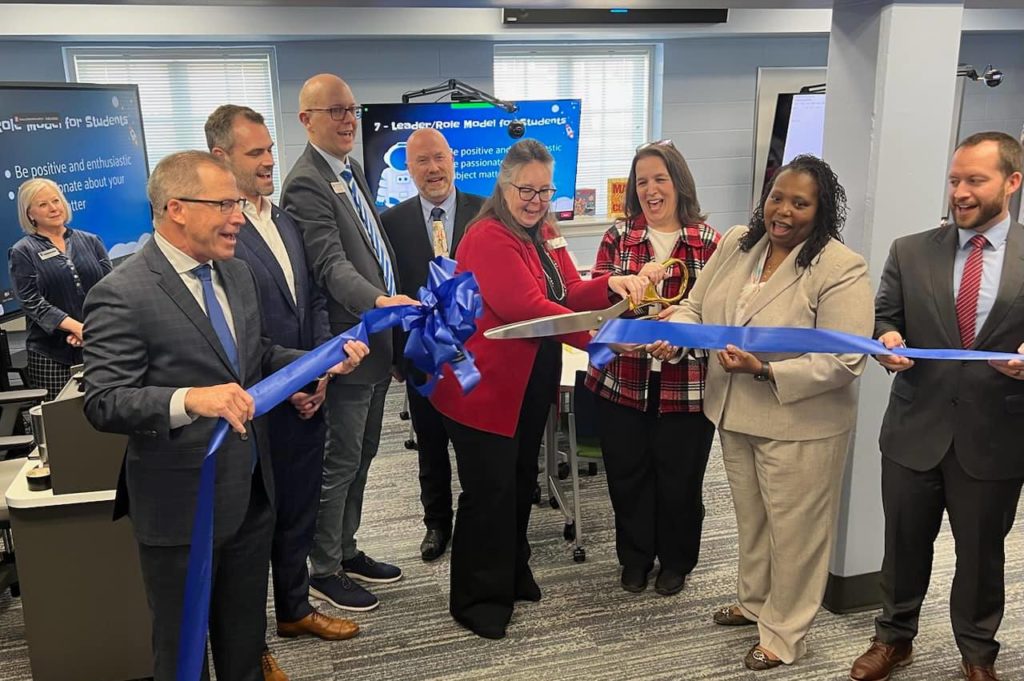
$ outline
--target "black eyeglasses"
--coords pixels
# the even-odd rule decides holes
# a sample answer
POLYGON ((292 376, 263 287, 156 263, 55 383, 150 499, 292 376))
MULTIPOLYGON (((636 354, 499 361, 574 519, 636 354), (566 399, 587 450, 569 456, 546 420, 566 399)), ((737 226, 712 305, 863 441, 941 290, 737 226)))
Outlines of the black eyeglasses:
POLYGON ((645 143, 640 145, 636 148, 636 152, 639 152, 650 147, 661 146, 669 147, 673 149, 677 149, 671 139, 663 139, 659 140, 645 143))
POLYGON ((528 202, 539 196, 542 202, 549 202, 557 190, 553 187, 546 188, 538 190, 530 187, 525 187, 512 184, 510 185, 517 189, 521 200, 528 202))
POLYGON ((231 214, 236 208, 240 211, 243 211, 248 202, 246 198, 242 197, 235 199, 227 199, 221 200, 175 197, 175 200, 190 203, 195 203, 209 205, 218 207, 221 213, 226 214, 231 214))
POLYGON ((349 114, 356 119, 361 119, 362 113, 361 105, 356 104, 348 107, 335 106, 326 108, 311 108, 303 110, 306 112, 325 112, 329 113, 332 119, 336 121, 341 121, 345 119, 346 114, 349 114))

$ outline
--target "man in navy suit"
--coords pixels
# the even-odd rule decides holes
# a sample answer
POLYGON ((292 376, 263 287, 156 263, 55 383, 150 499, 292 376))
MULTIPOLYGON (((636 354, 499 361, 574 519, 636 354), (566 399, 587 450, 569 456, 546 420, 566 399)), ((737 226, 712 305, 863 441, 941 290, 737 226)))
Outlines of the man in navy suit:
MULTIPOLYGON (((382 223, 395 252, 395 262, 402 293, 415 298, 427 277, 429 263, 437 254, 453 257, 467 226, 476 216, 484 201, 484 197, 459 191, 454 184, 454 160, 452 150, 443 135, 435 129, 425 128, 414 131, 407 141, 406 152, 410 172, 419 194, 384 212, 381 216, 382 223)), ((410 364, 399 357, 395 362, 407 380, 409 407, 418 444, 419 476, 426 534, 419 548, 423 561, 431 561, 443 555, 451 536, 453 517, 451 483, 451 467, 448 449, 449 438, 441 416, 429 401, 416 391, 415 385, 425 380, 410 364)), ((396 355, 400 355, 405 343, 400 343, 396 355)))
MULTIPOLYGON (((204 129, 211 153, 227 161, 247 202, 234 256, 248 263, 254 274, 262 305, 263 324, 268 336, 278 345, 307 351, 330 339, 325 298, 310 277, 301 236, 292 218, 267 198, 274 192, 272 140, 262 115, 246 106, 222 105, 209 116, 204 129)), ((320 380, 306 392, 298 392, 268 414, 272 461, 276 490, 276 520, 271 556, 278 635, 288 637, 309 634, 328 640, 349 639, 358 632, 358 626, 349 620, 332 618, 318 612, 309 604, 309 578, 306 562, 313 541, 321 482, 325 427, 320 407, 326 392, 326 380, 320 380)))

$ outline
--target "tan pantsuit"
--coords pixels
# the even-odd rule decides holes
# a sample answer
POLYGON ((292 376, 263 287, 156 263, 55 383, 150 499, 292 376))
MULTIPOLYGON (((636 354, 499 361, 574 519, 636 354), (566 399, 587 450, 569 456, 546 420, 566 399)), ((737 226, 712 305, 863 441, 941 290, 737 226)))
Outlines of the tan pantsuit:
MULTIPOLYGON (((850 432, 856 421, 856 381, 867 361, 861 354, 757 353, 759 360, 771 362, 773 381, 760 383, 747 373, 726 373, 717 361, 709 361, 704 403, 705 414, 719 428, 725 464, 737 514, 739 548, 738 603, 745 616, 759 622, 760 644, 789 664, 805 654, 804 639, 823 597, 850 432)), ((828 242, 807 268, 795 264, 803 245, 794 249, 764 285, 751 294, 749 286, 760 277, 758 263, 764 259, 768 241, 765 236, 747 252, 739 246, 747 226, 730 229, 672 320, 694 323, 831 329, 870 337, 874 311, 866 264, 861 257, 837 241, 828 242)))
POLYGON ((744 616, 758 622, 761 643, 788 664, 802 656, 806 648, 804 639, 818 610, 825 590, 843 473, 849 440, 849 432, 818 440, 798 441, 780 441, 724 430, 720 433, 725 468, 734 501, 738 530, 738 604, 744 616))

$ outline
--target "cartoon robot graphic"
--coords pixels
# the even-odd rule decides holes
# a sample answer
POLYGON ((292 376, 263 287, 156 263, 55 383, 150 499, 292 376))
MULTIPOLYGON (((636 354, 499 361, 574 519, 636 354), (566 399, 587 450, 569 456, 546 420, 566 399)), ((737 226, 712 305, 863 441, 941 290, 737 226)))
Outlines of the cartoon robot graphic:
POLYGON ((388 208, 396 205, 406 199, 416 195, 417 191, 408 171, 406 152, 406 144, 404 141, 393 144, 385 153, 383 159, 387 167, 381 173, 376 198, 376 205, 380 208, 388 208))

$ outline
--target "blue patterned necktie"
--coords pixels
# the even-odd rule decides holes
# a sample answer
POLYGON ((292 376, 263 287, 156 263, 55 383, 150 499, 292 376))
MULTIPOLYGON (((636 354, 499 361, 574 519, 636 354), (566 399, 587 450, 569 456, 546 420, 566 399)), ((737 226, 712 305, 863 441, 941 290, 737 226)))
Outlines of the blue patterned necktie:
POLYGON ((389 255, 375 220, 371 219, 363 203, 360 193, 356 184, 350 164, 346 164, 340 175, 342 179, 346 184, 355 209, 360 218, 367 233, 377 259, 380 265, 388 295, 393 297, 396 293, 395 280, 389 255))
POLYGON ((239 377, 240 371, 236 345, 223 310, 216 296, 212 281, 212 270, 210 264, 203 264, 191 270, 201 282, 206 310, 212 326, 227 356, 239 377))

